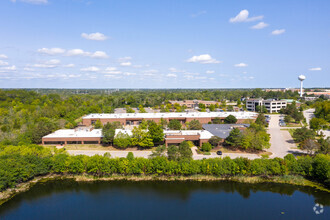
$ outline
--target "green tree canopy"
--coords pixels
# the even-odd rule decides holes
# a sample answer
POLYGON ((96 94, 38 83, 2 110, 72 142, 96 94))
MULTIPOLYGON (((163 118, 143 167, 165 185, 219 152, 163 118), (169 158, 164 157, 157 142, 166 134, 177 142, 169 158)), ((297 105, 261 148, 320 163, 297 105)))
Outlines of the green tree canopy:
POLYGON ((227 116, 224 120, 224 123, 227 124, 235 124, 237 122, 237 118, 235 116, 231 115, 227 116))

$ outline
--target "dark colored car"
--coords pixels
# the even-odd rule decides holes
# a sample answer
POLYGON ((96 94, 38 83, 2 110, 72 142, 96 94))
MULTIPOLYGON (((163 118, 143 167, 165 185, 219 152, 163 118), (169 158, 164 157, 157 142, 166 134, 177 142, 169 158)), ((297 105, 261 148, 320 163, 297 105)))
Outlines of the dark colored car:
POLYGON ((217 153, 216 151, 217 155, 222 155, 222 151, 217 151, 217 153))

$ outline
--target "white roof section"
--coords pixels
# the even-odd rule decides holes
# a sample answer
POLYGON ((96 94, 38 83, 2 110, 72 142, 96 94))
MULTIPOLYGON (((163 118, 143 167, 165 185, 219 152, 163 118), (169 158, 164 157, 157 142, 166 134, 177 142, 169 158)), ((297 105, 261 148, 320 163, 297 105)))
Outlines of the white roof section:
POLYGON ((200 139, 209 139, 213 136, 214 136, 213 134, 206 130, 164 130, 164 134, 169 136, 174 135, 200 135, 200 139))
POLYGON ((119 134, 117 133, 121 133, 120 132, 124 134, 129 134, 127 135, 132 136, 133 135, 132 130, 120 129, 116 129, 115 132, 115 136, 116 136, 119 134))
POLYGON ((47 135, 42 138, 62 138, 79 137, 83 137, 81 138, 88 137, 102 137, 102 129, 94 129, 90 131, 91 130, 87 128, 85 129, 79 128, 81 129, 62 129, 58 130, 53 133, 47 135))
POLYGON ((195 118, 197 117, 202 118, 217 117, 222 118, 231 115, 235 116, 238 119, 251 119, 255 118, 259 114, 252 112, 245 112, 241 111, 243 112, 181 112, 159 113, 125 113, 111 114, 103 113, 105 114, 93 113, 88 115, 82 118, 85 119, 105 119, 107 118, 112 119, 133 118, 195 118))

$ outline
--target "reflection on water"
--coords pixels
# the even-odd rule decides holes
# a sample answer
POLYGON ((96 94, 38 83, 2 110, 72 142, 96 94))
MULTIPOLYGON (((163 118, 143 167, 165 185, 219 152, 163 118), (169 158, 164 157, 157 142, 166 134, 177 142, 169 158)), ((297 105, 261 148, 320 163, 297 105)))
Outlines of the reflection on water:
MULTIPOLYGON (((55 180, 44 183, 38 183, 28 191, 18 195, 0 207, 0 215, 7 219, 26 218, 41 218, 54 219, 59 217, 64 218, 78 218, 89 219, 88 208, 99 211, 92 216, 104 217, 110 211, 113 218, 132 218, 151 219, 157 215, 157 219, 164 218, 183 218, 202 219, 204 214, 211 218, 217 218, 218 214, 214 208, 221 208, 222 217, 231 218, 246 218, 248 213, 256 214, 253 219, 258 219, 258 215, 263 214, 252 212, 257 207, 261 207, 268 212, 277 209, 299 208, 296 212, 291 212, 303 217, 308 216, 302 213, 307 211, 312 217, 316 217, 311 205, 318 203, 325 206, 325 211, 321 217, 329 216, 330 199, 329 194, 309 187, 302 187, 289 185, 268 183, 258 184, 251 184, 221 181, 217 182, 172 181, 168 182, 156 181, 141 181, 137 182, 127 181, 116 181, 106 182, 102 181, 90 182, 78 182, 71 180, 55 180), (165 211, 160 217, 153 211, 158 210, 164 211, 167 207, 173 209, 174 215, 165 211), (138 216, 127 213, 126 207, 131 207, 130 212, 139 212, 138 216), (53 209, 60 208, 61 212, 53 212, 45 209, 53 209), (242 212, 238 213, 236 204, 242 204, 239 208, 242 212), (309 210, 299 209, 308 206, 309 210), (82 205, 87 209, 81 210, 82 205), (258 204, 261 200, 266 202, 258 204), (110 208, 107 204, 113 204, 110 208), (203 206, 205 210, 199 210, 203 206), (207 212, 207 208, 213 210, 207 212), (149 205, 143 206, 144 202, 149 205), (217 203, 223 206, 218 207, 217 203)), ((290 217, 283 212, 280 216, 290 217)))

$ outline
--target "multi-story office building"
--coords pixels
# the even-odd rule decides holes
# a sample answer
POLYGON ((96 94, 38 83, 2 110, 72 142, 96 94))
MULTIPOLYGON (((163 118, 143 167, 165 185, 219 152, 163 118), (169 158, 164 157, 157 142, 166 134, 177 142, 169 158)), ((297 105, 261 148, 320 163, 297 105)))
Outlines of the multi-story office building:
POLYGON ((287 102, 286 100, 282 100, 268 99, 267 100, 261 99, 248 99, 246 102, 246 106, 248 111, 257 111, 258 105, 261 109, 262 106, 266 106, 265 107, 269 113, 276 113, 280 111, 280 109, 284 108, 287 106, 287 102))

